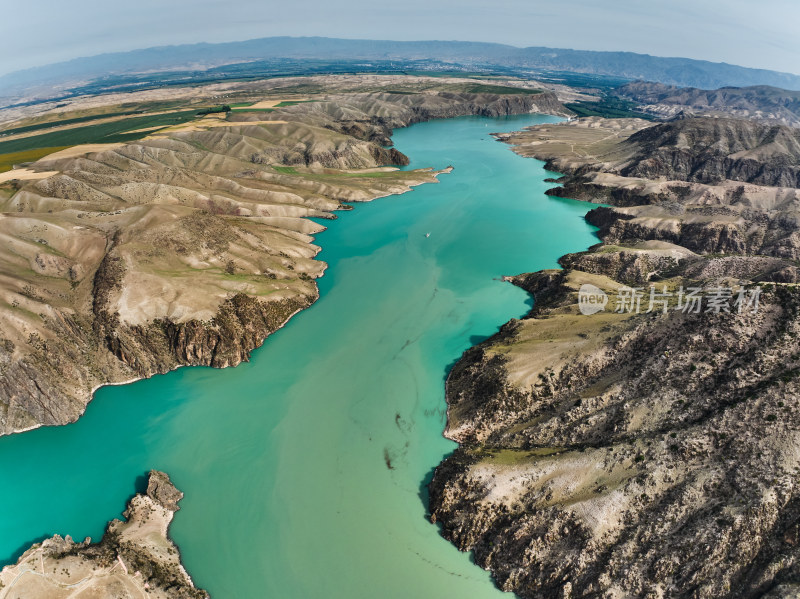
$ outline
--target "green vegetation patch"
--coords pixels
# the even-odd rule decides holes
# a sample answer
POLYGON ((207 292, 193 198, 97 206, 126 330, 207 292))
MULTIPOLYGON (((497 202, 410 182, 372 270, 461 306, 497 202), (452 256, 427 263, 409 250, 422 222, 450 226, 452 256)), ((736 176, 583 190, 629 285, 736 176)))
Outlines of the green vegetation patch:
POLYGON ((408 172, 399 170, 366 172, 349 172, 327 169, 322 172, 299 172, 296 167, 286 166, 279 166, 273 165, 272 168, 276 171, 283 174, 288 174, 301 176, 309 179, 322 181, 334 179, 348 178, 357 179, 403 179, 407 177, 408 172))
POLYGON ((14 165, 33 162, 47 155, 64 149, 70 146, 62 146, 58 147, 48 147, 25 151, 0 154, 0 172, 5 172, 11 170, 14 165))
POLYGON ((472 453, 481 460, 498 465, 514 465, 535 462, 543 458, 562 453, 567 450, 563 447, 547 447, 524 450, 520 449, 503 449, 480 447, 473 450, 472 453))
POLYGON ((288 101, 283 101, 275 105, 275 108, 287 107, 303 103, 313 102, 316 100, 286 100, 288 101))
POLYGON ((0 141, 0 154, 16 153, 43 148, 66 147, 82 144, 95 143, 114 143, 130 141, 144 137, 153 131, 137 131, 154 127, 166 127, 186 122, 194 119, 197 113, 193 110, 172 113, 149 115, 100 124, 55 131, 7 141, 0 141))
MULTIPOLYGON (((481 79, 506 78, 509 76, 497 75, 493 75, 486 72, 478 71, 471 72, 455 70, 451 71, 414 70, 402 70, 403 74, 422 77, 441 78, 462 78, 481 79)), ((377 71, 384 72, 396 73, 396 71, 377 71)))
POLYGON ((407 171, 386 171, 384 172, 356 173, 346 173, 342 172, 328 173, 324 173, 319 177, 339 177, 362 178, 378 179, 385 178, 403 178, 407 171))
POLYGON ((654 120, 653 116, 637 110, 638 105, 632 102, 608 96, 600 101, 594 102, 587 102, 565 103, 565 106, 574 112, 580 117, 597 116, 608 118, 639 118, 647 120, 654 120))
POLYGON ((5 135, 9 135, 33 132, 38 130, 64 126, 88 122, 95 120, 131 115, 132 113, 128 112, 111 112, 113 113, 91 115, 56 121, 48 121, 35 124, 7 129, 0 132, 0 139, 5 135))
POLYGON ((509 86, 478 83, 474 84, 463 84, 463 90, 467 93, 479 93, 502 94, 506 95, 509 94, 533 95, 542 93, 542 90, 521 88, 509 86))
POLYGON ((18 121, 19 125, 12 128, 6 128, 0 127, 0 134, 13 134, 30 132, 46 128, 57 127, 108 118, 144 115, 171 110, 184 109, 188 108, 185 102, 169 101, 150 101, 148 102, 129 102, 121 104, 79 109, 61 113, 50 112, 18 121))
POLYGON ((231 106, 227 105, 220 105, 222 106, 217 106, 203 109, 195 113, 199 116, 203 116, 211 114, 226 113, 231 112, 231 106))
POLYGON ((332 171, 326 170, 321 173, 308 173, 311 177, 320 179, 341 178, 368 178, 372 179, 389 178, 394 178, 404 174, 404 171, 387 171, 365 172, 352 172, 332 171))

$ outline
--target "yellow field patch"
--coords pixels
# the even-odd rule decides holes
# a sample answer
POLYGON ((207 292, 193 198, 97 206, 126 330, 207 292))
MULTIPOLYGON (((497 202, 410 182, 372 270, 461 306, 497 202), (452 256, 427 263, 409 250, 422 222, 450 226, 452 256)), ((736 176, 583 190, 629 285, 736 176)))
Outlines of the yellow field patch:
POLYGON ((50 147, 3 154, 0 154, 0 173, 12 170, 14 165, 35 161, 45 156, 64 149, 70 146, 62 146, 60 147, 50 147))
POLYGON ((179 132, 187 132, 200 131, 218 127, 234 127, 262 125, 288 124, 288 121, 282 120, 260 121, 231 121, 215 120, 209 121, 202 120, 198 121, 192 121, 168 127, 154 133, 150 138, 168 137, 168 134, 179 132))
POLYGON ((0 172, 0 184, 13 180, 30 180, 47 178, 47 177, 58 174, 58 171, 45 171, 37 172, 27 168, 20 169, 14 169, 2 172, 0 172))
POLYGON ((125 144, 118 142, 117 143, 95 144, 82 144, 71 146, 67 146, 63 148, 55 148, 58 152, 52 154, 49 158, 51 160, 56 160, 81 156, 86 154, 112 150, 125 144))
POLYGON ((310 98, 304 97, 299 98, 284 98, 273 100, 267 100, 261 101, 246 107, 241 107, 241 109, 260 109, 273 108, 280 104, 284 102, 297 102, 306 101, 310 98))

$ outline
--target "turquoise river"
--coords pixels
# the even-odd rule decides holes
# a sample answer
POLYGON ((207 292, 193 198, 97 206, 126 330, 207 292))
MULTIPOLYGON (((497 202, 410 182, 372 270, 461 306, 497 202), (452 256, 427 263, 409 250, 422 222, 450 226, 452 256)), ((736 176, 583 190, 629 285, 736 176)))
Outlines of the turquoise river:
POLYGON ((465 349, 530 309, 531 297, 498 277, 557 266, 558 256, 596 243, 593 230, 583 219, 587 204, 545 196, 547 173, 539 161, 521 158, 488 134, 556 120, 540 114, 496 119, 470 117, 422 123, 394 132, 396 147, 412 158, 411 168, 455 166, 454 171, 408 193, 358 205, 316 238, 329 269, 319 281, 321 299, 256 349, 250 362, 233 369, 186 368, 129 385, 101 388, 78 423, 0 438, 0 562, 10 563, 33 542, 55 533, 99 539, 107 522, 119 515, 149 469, 166 470, 186 496, 170 530, 193 580, 217 599, 483 598, 508 596, 495 589, 488 574, 439 536, 437 528, 426 519, 426 484, 435 466, 456 446, 442 436, 446 417, 444 393, 445 372, 465 349))

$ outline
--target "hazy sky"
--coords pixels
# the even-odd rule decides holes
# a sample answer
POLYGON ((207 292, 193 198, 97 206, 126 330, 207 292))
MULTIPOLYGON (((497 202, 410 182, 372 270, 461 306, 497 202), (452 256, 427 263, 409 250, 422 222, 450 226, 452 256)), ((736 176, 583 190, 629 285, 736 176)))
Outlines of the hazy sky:
POLYGON ((278 35, 321 35, 331 37, 407 40, 429 39, 501 42, 519 46, 546 46, 594 50, 626 50, 662 56, 681 56, 800 73, 800 3, 793 0, 573 0, 567 2, 531 0, 407 0, 390 4, 374 0, 237 0, 224 2, 217 0, 7 0, 0 44, 0 74, 25 68, 89 55, 178 43, 231 41, 278 35))

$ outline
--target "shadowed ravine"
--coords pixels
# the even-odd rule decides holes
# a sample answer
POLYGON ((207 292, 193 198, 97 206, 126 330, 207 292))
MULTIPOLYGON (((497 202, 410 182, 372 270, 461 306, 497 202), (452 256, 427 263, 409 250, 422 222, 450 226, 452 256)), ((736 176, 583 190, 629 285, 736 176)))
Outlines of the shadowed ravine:
POLYGON ((488 135, 493 131, 509 131, 554 118, 530 115, 501 119, 471 117, 423 123, 395 132, 396 147, 413 159, 410 168, 455 166, 455 171, 410 193, 356 206, 317 238, 329 267, 319 284, 322 298, 254 352, 252 361, 234 369, 186 368, 128 386, 102 388, 84 416, 75 424, 0 438, 0 472, 4 488, 0 498, 0 557, 6 564, 34 540, 55 533, 97 537, 135 491, 136 480, 151 468, 166 471, 186 496, 170 530, 193 579, 217 599, 275 597, 499 597, 488 576, 442 538, 426 518, 421 484, 455 444, 440 436, 445 423, 444 372, 466 348, 531 307, 527 293, 499 280, 499 276, 554 267, 558 256, 590 246, 596 239, 583 218, 587 205, 546 196, 542 163, 517 156, 488 135))

